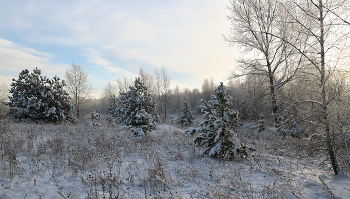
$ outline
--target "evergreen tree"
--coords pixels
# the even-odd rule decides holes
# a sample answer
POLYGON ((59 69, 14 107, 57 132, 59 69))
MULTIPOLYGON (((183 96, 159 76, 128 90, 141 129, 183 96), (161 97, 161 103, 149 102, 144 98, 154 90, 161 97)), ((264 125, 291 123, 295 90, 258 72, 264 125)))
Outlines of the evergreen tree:
POLYGON ((192 115, 191 108, 189 104, 187 103, 189 102, 184 102, 184 105, 182 110, 176 120, 176 122, 182 126, 186 126, 191 125, 193 124, 194 118, 192 115))
POLYGON ((238 106, 238 110, 240 114, 241 119, 244 120, 250 119, 249 114, 249 106, 247 100, 248 96, 249 97, 248 95, 246 96, 242 99, 240 101, 238 106))
POLYGON ((283 111, 285 112, 279 116, 279 124, 277 129, 277 133, 283 137, 288 136, 297 137, 301 137, 303 133, 303 129, 304 128, 300 127, 300 121, 298 118, 297 109, 297 105, 293 103, 283 111))
POLYGON ((156 105, 154 101, 153 102, 151 96, 148 92, 147 88, 140 80, 140 78, 136 78, 134 85, 129 87, 129 91, 120 93, 120 96, 118 100, 118 106, 115 110, 113 115, 113 119, 123 125, 131 127, 131 130, 134 134, 137 137, 141 136, 148 131, 153 130, 155 127, 151 114, 154 110, 156 105))
POLYGON ((74 106, 69 103, 70 98, 67 92, 63 88, 65 84, 64 80, 60 82, 60 78, 56 76, 52 79, 46 77, 41 75, 41 70, 35 68, 32 74, 26 69, 21 72, 17 80, 13 78, 13 82, 11 86, 10 94, 11 92, 13 97, 9 97, 10 102, 4 104, 9 105, 10 109, 8 115, 16 119, 25 119, 29 118, 35 121, 54 122, 59 122, 64 120, 73 121, 74 119, 72 112, 74 110, 74 106))
POLYGON ((228 94, 228 90, 224 86, 222 82, 214 91, 210 98, 208 102, 203 99, 200 101, 204 104, 199 106, 204 114, 202 117, 203 121, 200 123, 200 127, 196 129, 192 128, 185 130, 191 135, 197 132, 201 133, 193 140, 197 146, 205 146, 203 153, 212 156, 227 157, 225 158, 236 157, 238 153, 242 156, 247 155, 246 147, 240 143, 235 132, 235 128, 237 124, 238 116, 238 112, 230 109, 232 106, 232 98, 228 94))
POLYGON ((115 118, 116 117, 115 112, 118 104, 118 100, 114 94, 110 96, 109 102, 108 106, 106 110, 107 118, 106 116, 107 121, 111 122, 112 124, 113 118, 115 118))
POLYGON ((258 117, 258 122, 257 120, 258 126, 258 133, 259 133, 265 130, 265 121, 264 116, 261 112, 258 117))

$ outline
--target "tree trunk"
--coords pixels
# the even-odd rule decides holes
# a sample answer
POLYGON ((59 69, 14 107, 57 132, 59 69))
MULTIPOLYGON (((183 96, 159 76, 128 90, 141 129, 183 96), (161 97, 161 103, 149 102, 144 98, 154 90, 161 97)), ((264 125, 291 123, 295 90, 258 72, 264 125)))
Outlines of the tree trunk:
POLYGON ((335 175, 339 174, 338 173, 338 167, 335 154, 334 147, 331 140, 330 134, 330 130, 328 118, 327 102, 326 97, 325 86, 325 57, 324 42, 325 44, 324 37, 324 27, 323 4, 322 0, 320 0, 319 3, 320 15, 319 19, 320 23, 320 41, 321 53, 320 51, 321 59, 321 80, 322 98, 323 114, 323 118, 325 125, 326 140, 328 153, 330 158, 331 162, 335 175))
POLYGON ((76 107, 77 111, 77 117, 78 119, 80 115, 79 110, 80 109, 79 104, 80 106, 78 96, 76 96, 76 105, 77 109, 76 107))
POLYGON ((274 84, 274 80, 271 69, 271 65, 268 60, 267 63, 267 65, 269 73, 269 77, 270 91, 271 99, 272 111, 275 123, 276 130, 278 127, 278 117, 277 113, 278 109, 277 105, 275 89, 274 84))
POLYGON ((167 115, 166 109, 167 107, 167 94, 165 94, 164 99, 165 99, 164 106, 164 123, 166 121, 167 115))

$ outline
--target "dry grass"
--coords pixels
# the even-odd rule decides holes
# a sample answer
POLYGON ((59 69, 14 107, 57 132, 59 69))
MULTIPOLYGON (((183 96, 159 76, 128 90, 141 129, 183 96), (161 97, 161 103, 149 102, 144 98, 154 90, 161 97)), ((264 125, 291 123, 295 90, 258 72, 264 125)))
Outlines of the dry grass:
MULTIPOLYGON (((20 179, 20 176, 27 176, 23 182, 28 187, 39 191, 27 193, 23 190, 23 196, 37 198, 48 196, 49 193, 39 189, 40 182, 47 181, 56 189, 49 197, 76 198, 296 198, 301 197, 300 189, 303 185, 291 181, 293 163, 287 159, 282 158, 287 152, 278 152, 280 147, 291 141, 275 139, 269 132, 264 135, 247 129, 241 129, 239 133, 240 139, 258 150, 249 160, 240 159, 233 161, 228 161, 201 156, 199 149, 192 144, 191 139, 182 130, 170 125, 159 125, 156 130, 147 134, 141 142, 135 141, 132 133, 120 127, 112 127, 101 121, 102 127, 87 127, 82 124, 71 125, 67 124, 54 125, 43 124, 14 123, 3 120, 1 124, 1 168, 0 179, 20 179), (266 182, 255 182, 256 178, 262 179, 262 174, 266 182)), ((12 192, 4 188, 6 194, 10 197, 12 192)), ((289 150, 288 155, 293 154, 289 150)))

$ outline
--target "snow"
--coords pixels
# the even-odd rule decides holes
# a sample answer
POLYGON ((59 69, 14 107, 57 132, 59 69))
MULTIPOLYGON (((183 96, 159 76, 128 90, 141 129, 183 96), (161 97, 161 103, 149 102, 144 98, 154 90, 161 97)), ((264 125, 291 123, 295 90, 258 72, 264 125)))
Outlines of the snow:
POLYGON ((236 138, 235 140, 234 151, 233 149, 234 153, 234 156, 236 159, 237 155, 237 149, 240 149, 240 144, 238 140, 236 138))
POLYGON ((115 198, 119 193, 119 198, 312 198, 331 198, 332 194, 337 198, 350 198, 350 180, 344 176, 334 176, 327 161, 315 159, 301 159, 292 151, 284 151, 280 148, 276 153, 270 149, 278 143, 289 145, 287 141, 275 139, 272 131, 266 130, 259 134, 254 130, 250 130, 246 125, 237 131, 239 138, 258 148, 247 161, 240 158, 230 161, 200 155, 201 148, 194 147, 190 137, 180 127, 164 124, 158 125, 156 130, 150 132, 139 142, 135 142, 135 138, 130 131, 102 124, 99 128, 86 128, 83 124, 69 125, 31 124, 6 122, 0 124, 3 130, 6 126, 6 130, 2 134, 0 164, 0 198, 64 198, 97 198, 109 198, 110 188, 115 198), (10 168, 9 152, 16 154, 16 162, 10 168), (256 137, 253 141, 250 137, 256 137))

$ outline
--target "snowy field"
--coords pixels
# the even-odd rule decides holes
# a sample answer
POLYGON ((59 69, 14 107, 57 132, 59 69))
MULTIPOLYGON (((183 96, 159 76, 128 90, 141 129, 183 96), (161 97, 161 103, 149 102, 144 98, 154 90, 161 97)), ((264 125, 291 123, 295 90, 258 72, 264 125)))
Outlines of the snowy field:
POLYGON ((221 159, 202 156, 199 149, 192 144, 191 138, 186 135, 181 127, 166 124, 160 125, 140 142, 136 142, 131 132, 121 127, 113 127, 103 123, 101 127, 89 127, 82 124, 65 125, 11 123, 7 121, 1 121, 0 199, 11 198, 345 198, 350 198, 350 180, 345 176, 339 176, 335 177, 326 158, 311 159, 313 158, 301 159, 296 154, 300 152, 299 145, 300 140, 289 138, 282 140, 273 135, 273 129, 268 129, 258 134, 256 129, 243 125, 238 132, 241 141, 257 149, 248 159, 240 159, 225 161, 221 159))

